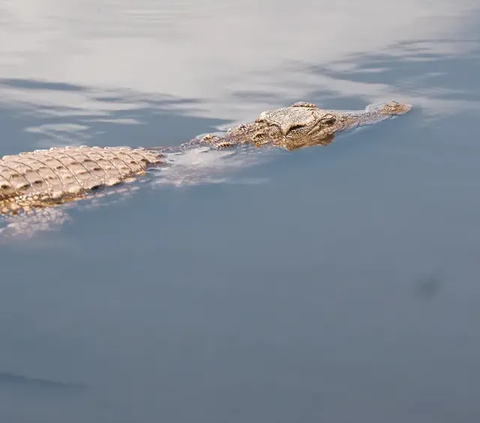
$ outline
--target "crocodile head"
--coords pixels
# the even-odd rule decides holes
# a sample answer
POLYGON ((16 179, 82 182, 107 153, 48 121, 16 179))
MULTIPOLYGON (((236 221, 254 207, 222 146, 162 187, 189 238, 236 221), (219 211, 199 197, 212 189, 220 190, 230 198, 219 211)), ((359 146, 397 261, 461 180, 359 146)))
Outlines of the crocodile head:
POLYGON ((303 102, 297 102, 291 106, 262 112, 256 120, 258 130, 254 137, 254 142, 258 145, 273 140, 275 144, 279 144, 288 149, 292 150, 303 146, 321 144, 328 144, 331 140, 339 121, 340 116, 336 113, 317 108, 315 104, 303 102))
POLYGON ((255 144, 260 145, 273 141, 274 144, 280 145, 288 150, 292 150, 302 147, 316 145, 327 145, 333 140, 334 134, 358 125, 378 121, 390 116, 406 113, 410 110, 410 105, 392 102, 371 106, 364 111, 352 113, 348 112, 343 113, 321 109, 314 104, 305 102, 298 102, 288 107, 262 112, 256 120, 257 130, 253 138, 255 144))
POLYGON ((226 148, 241 144, 254 144, 255 146, 270 145, 280 146, 288 150, 293 150, 303 147, 318 145, 327 145, 331 143, 336 133, 359 126, 375 123, 383 120, 389 117, 406 113, 411 109, 410 105, 393 101, 386 103, 368 106, 365 110, 355 111, 331 111, 318 108, 315 104, 304 102, 297 102, 290 106, 262 112, 254 122, 237 126, 228 130, 225 136, 209 134, 202 137, 201 142, 216 146, 218 148, 226 148))

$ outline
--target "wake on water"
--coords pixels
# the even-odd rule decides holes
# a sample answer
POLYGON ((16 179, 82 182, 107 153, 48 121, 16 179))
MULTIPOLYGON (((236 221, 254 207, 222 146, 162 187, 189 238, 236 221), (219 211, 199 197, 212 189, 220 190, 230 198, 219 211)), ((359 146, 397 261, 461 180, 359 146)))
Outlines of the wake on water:
POLYGON ((49 208, 40 209, 28 214, 21 214, 17 216, 3 216, 0 221, 3 225, 0 229, 0 243, 14 239, 20 239, 31 238, 35 233, 57 230, 65 223, 71 221, 68 209, 92 210, 128 199, 141 187, 155 189, 164 186, 172 186, 177 187, 207 184, 257 184, 265 182, 265 179, 241 177, 241 171, 247 168, 273 159, 277 154, 281 154, 280 150, 273 147, 260 149, 250 146, 239 146, 229 149, 215 149, 205 146, 186 149, 182 151, 164 153, 165 159, 165 164, 149 170, 146 175, 131 182, 122 183, 113 187, 109 187, 88 193, 83 199, 49 208))
POLYGON ((272 148, 263 148, 260 150, 250 146, 241 146, 230 149, 213 149, 209 147, 199 147, 176 153, 165 153, 166 166, 153 171, 156 175, 152 182, 155 185, 171 185, 175 186, 194 185, 214 183, 242 183, 251 184, 254 179, 248 178, 243 178, 237 173, 247 168, 272 159, 279 150, 272 148))

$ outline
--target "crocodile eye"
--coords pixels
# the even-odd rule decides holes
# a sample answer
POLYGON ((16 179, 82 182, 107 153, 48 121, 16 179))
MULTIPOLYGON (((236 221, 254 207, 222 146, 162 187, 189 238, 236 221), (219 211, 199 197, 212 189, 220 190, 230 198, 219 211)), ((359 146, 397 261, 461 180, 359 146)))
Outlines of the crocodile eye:
POLYGON ((321 119, 321 123, 329 126, 335 124, 337 120, 334 116, 330 115, 328 115, 321 119))
POLYGON ((288 132, 294 131, 297 130, 304 128, 305 125, 301 124, 295 124, 291 126, 288 130, 288 132))

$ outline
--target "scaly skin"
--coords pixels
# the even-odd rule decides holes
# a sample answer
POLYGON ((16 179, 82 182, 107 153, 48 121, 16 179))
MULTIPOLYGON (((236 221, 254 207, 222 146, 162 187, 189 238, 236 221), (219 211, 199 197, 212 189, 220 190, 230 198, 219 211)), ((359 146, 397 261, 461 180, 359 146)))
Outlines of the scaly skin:
POLYGON ((112 186, 136 176, 144 174, 147 168, 159 164, 162 156, 159 152, 142 149, 133 149, 126 147, 103 148, 82 146, 78 147, 52 148, 48 150, 39 150, 12 156, 4 156, 0 161, 0 214, 16 214, 21 211, 28 212, 33 209, 51 206, 83 198, 86 192, 104 186, 112 186))
POLYGON ((284 148, 290 151, 303 147, 318 145, 328 145, 333 139, 335 134, 346 130, 379 122, 394 116, 405 114, 410 111, 411 106, 392 101, 388 103, 373 105, 362 111, 330 111, 317 108, 313 103, 298 102, 289 107, 263 112, 254 122, 238 126, 227 131, 226 135, 207 135, 200 139, 201 142, 223 148, 243 144, 252 144, 256 146, 268 145, 268 144, 284 148))
POLYGON ((210 134, 197 138, 172 149, 167 148, 135 149, 127 147, 68 147, 34 151, 12 156, 4 156, 0 161, 0 215, 15 215, 21 212, 28 213, 36 209, 48 207, 84 198, 87 193, 94 189, 118 184, 143 174, 151 167, 161 165, 163 153, 173 150, 183 150, 200 145, 206 145, 215 148, 226 148, 249 143, 257 147, 268 145, 285 148, 290 151, 303 147, 318 145, 329 145, 336 133, 359 126, 375 123, 390 117, 406 113, 411 109, 410 105, 392 102, 370 107, 363 111, 346 112, 322 110, 310 103, 298 102, 292 106, 264 112, 253 122, 235 127, 222 134, 210 134))

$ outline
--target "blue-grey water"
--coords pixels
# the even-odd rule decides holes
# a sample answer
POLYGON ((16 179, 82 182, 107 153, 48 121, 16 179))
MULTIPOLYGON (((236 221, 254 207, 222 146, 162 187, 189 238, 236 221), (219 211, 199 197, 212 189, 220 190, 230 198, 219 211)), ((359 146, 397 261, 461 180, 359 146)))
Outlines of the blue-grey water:
POLYGON ((177 145, 192 137, 254 119, 261 111, 303 100, 331 109, 361 109, 369 104, 393 99, 414 105, 406 116, 339 136, 331 145, 288 152, 268 151, 229 154, 192 152, 179 158, 179 165, 128 187, 127 192, 59 209, 47 231, 27 232, 35 222, 0 222, 27 235, 0 245, 0 423, 245 423, 323 422, 328 423, 470 423, 480 421, 480 284, 480 145, 478 141, 480 109, 480 3, 468 0, 338 1, 267 1, 0 0, 0 155, 64 145, 136 146, 177 145))

